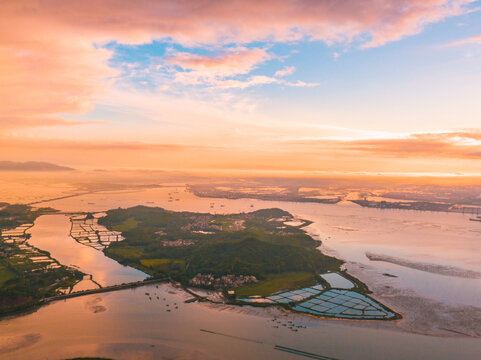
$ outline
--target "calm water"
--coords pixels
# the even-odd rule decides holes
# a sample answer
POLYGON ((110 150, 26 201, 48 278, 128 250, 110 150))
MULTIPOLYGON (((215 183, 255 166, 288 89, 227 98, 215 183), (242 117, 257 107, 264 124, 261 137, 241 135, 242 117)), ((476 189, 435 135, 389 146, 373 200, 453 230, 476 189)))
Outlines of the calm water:
MULTIPOLYGON (((348 322, 320 320, 289 314, 288 319, 308 326, 295 334, 282 326, 272 328, 272 316, 281 314, 276 309, 258 310, 234 307, 217 307, 199 304, 184 304, 185 294, 165 285, 84 297, 53 303, 31 314, 0 321, 0 359, 54 359, 92 355, 111 357, 118 359, 205 358, 253 359, 264 358, 294 359, 301 357, 274 350, 275 344, 342 359, 478 359, 481 352, 481 339, 432 337, 402 332, 389 322, 348 322), (204 332, 199 329, 213 330, 216 334, 204 332), (174 311, 174 301, 180 307, 174 311)), ((113 208, 138 205, 159 206, 169 209, 219 213, 249 211, 261 208, 278 207, 315 222, 309 229, 323 240, 323 248, 346 260, 372 266, 383 281, 408 289, 418 295, 450 304, 470 304, 481 308, 481 283, 479 279, 466 279, 437 275, 385 263, 370 262, 365 256, 366 251, 408 258, 412 260, 457 266, 481 272, 481 223, 470 222, 467 216, 455 214, 366 209, 350 204, 331 205, 244 200, 200 199, 178 187, 131 192, 117 192, 94 194, 42 204, 66 211, 102 211, 113 208), (179 201, 168 202, 168 192, 174 192, 179 201), (392 279, 381 276, 384 271, 399 276, 392 279)), ((49 215, 38 218, 32 230, 31 244, 48 251, 62 263, 75 265, 102 284, 108 284, 136 280, 146 275, 141 272, 121 266, 94 249, 77 243, 68 235, 70 227, 69 219, 62 215, 49 215)), ((361 276, 362 281, 374 281, 361 276)))
MULTIPOLYGON (((122 265, 115 261, 107 257, 101 252, 90 247, 82 245, 69 236, 71 224, 69 218, 64 215, 45 215, 40 217, 35 221, 34 226, 27 232, 32 235, 28 242, 33 245, 41 249, 49 251, 52 257, 56 259, 62 264, 69 266, 73 266, 85 273, 91 275, 93 280, 103 286, 107 286, 121 283, 142 280, 149 276, 138 270, 122 265)), ((89 287, 97 287, 92 282, 89 287)))
POLYGON ((348 203, 333 205, 265 201, 244 199, 235 200, 199 198, 190 193, 185 192, 183 187, 173 188, 150 189, 141 191, 101 193, 66 199, 43 204, 65 211, 102 211, 113 208, 139 205, 156 206, 179 211, 226 213, 247 212, 262 208, 277 207, 314 222, 308 229, 323 241, 323 247, 342 259, 369 265, 377 269, 384 282, 391 281, 393 286, 406 288, 424 297, 452 304, 465 304, 481 307, 481 279, 469 279, 450 277, 424 272, 386 263, 371 262, 365 257, 366 252, 402 257, 415 261, 455 266, 481 272, 481 223, 469 221, 469 216, 464 214, 371 209, 348 203), (383 272, 398 276, 398 278, 388 279, 382 276, 383 272), (168 192, 180 201, 168 202, 168 192))
POLYGON ((93 355, 126 359, 303 359, 274 349, 275 344, 340 359, 374 360, 379 359, 405 360, 424 359, 478 359, 481 352, 481 342, 475 339, 447 339, 409 334, 389 330, 364 328, 338 321, 319 321, 293 315, 284 316, 274 308, 256 313, 238 308, 225 309, 207 305, 182 303, 186 296, 178 292, 171 294, 173 289, 165 285, 158 288, 152 286, 107 294, 88 296, 55 303, 42 308, 34 314, 0 322, 0 344, 23 344, 17 351, 0 354, 1 359, 58 359, 93 355), (273 316, 281 317, 283 322, 291 321, 307 326, 295 334, 285 327, 273 328, 273 316), (166 312, 167 308, 173 308, 175 301, 179 309, 166 312), (201 331, 203 328, 216 334, 201 331), (149 300, 146 291, 153 299, 149 300))

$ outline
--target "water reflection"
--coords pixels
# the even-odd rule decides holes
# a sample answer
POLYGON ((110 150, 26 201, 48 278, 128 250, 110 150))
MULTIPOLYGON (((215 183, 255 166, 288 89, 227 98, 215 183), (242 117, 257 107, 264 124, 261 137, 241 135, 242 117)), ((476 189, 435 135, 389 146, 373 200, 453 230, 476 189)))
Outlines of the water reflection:
MULTIPOLYGON (((430 337, 397 331, 394 323, 360 323, 319 320, 297 315, 283 313, 276 309, 255 309, 183 303, 186 295, 167 286, 150 286, 100 295, 93 295, 53 303, 32 314, 0 321, 0 358, 25 359, 68 358, 86 356, 102 356, 118 359, 207 358, 252 359, 261 358, 296 359, 300 357, 274 350, 276 344, 341 359, 478 359, 481 352, 480 339, 430 337), (274 318, 306 325, 295 333, 272 322, 274 318), (201 332, 200 328, 214 332, 201 332)), ((459 214, 427 213, 407 211, 364 209, 352 204, 325 205, 319 204, 197 198, 180 187, 129 192, 102 193, 55 201, 45 204, 65 211, 104 211, 112 208, 138 205, 159 206, 169 209, 202 212, 239 212, 271 207, 280 207, 300 217, 315 221, 308 229, 320 236, 324 250, 335 251, 341 258, 377 269, 375 281, 381 280, 394 287, 404 287, 440 301, 481 305, 481 288, 479 280, 454 278, 383 263, 370 263, 364 252, 371 251, 481 270, 480 225, 459 214), (175 192, 176 201, 169 202, 168 192, 175 192), (383 273, 395 274, 398 278, 383 277, 383 273)), ((32 244, 48 251, 63 264, 77 266, 103 285, 142 279, 146 274, 123 266, 104 256, 102 252, 76 242, 69 236, 70 220, 64 215, 41 216, 30 231, 32 244)), ((370 280, 365 270, 360 275, 361 280, 370 280)), ((79 286, 89 286, 86 278, 79 286)))
MULTIPOLYGON (((283 202, 242 199, 231 200, 223 199, 199 198, 186 191, 183 186, 132 191, 123 191, 99 193, 54 201, 42 204, 66 211, 102 211, 119 207, 124 208, 137 205, 159 206, 169 210, 220 213, 248 212, 264 208, 277 207, 314 222, 307 229, 323 241, 323 251, 329 251, 334 255, 346 260, 368 265, 378 270, 377 281, 389 282, 390 286, 414 290, 419 295, 443 302, 481 306, 481 279, 463 279, 433 274, 384 263, 372 263, 366 257, 365 252, 381 253, 421 261, 455 266, 481 272, 481 242, 478 238, 481 234, 481 223, 469 221, 469 216, 456 213, 424 212, 401 210, 384 210, 369 208, 363 208, 353 203, 340 203, 335 205, 283 202), (383 273, 392 273, 399 278, 387 279, 383 278, 383 273), (171 195, 180 201, 169 202, 171 195)), ((360 274, 362 281, 369 282, 373 280, 360 274)))
POLYGON ((0 346, 0 358, 17 359, 57 359, 87 356, 99 356, 120 359, 261 359, 300 359, 297 355, 285 353, 274 349, 275 344, 344 360, 411 359, 453 359, 476 360, 481 350, 481 342, 477 339, 460 339, 428 337, 388 330, 386 323, 366 324, 312 319, 305 316, 284 313, 275 309, 262 309, 215 306, 195 303, 185 304, 186 295, 166 285, 156 285, 141 288, 56 302, 40 309, 37 313, 0 323, 0 339, 20 337, 26 334, 39 334, 37 341, 25 344, 17 350, 3 353, 0 346), (294 333, 285 326, 276 325, 275 318, 282 323, 294 323, 299 326, 299 331, 294 333), (167 312, 167 308, 172 308, 178 306, 178 310, 167 312))
POLYGON ((68 216, 64 215, 45 215, 38 218, 32 228, 27 231, 31 234, 31 238, 27 241, 32 245, 44 250, 49 251, 52 257, 58 260, 61 264, 74 267, 87 274, 92 276, 92 280, 86 278, 77 285, 79 290, 98 287, 97 283, 103 286, 107 286, 127 282, 138 281, 147 277, 147 275, 140 271, 120 264, 112 259, 106 257, 102 252, 90 247, 79 244, 73 238, 69 236, 71 224, 68 216))

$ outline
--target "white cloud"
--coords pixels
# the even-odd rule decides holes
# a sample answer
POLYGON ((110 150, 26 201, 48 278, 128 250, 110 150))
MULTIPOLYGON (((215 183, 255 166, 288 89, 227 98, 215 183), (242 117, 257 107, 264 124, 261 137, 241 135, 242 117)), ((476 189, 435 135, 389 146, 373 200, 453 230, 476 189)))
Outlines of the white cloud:
POLYGON ((296 69, 295 66, 285 66, 284 69, 276 71, 275 76, 281 77, 291 75, 295 72, 296 69))

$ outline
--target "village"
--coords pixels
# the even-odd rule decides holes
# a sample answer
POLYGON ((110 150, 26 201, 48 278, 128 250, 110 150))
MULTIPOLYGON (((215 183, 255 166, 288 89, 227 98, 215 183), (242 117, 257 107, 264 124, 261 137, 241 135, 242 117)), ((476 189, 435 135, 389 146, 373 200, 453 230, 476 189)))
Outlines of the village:
POLYGON ((190 284, 193 286, 200 287, 226 288, 239 287, 246 284, 258 282, 257 278, 252 275, 241 275, 237 276, 232 274, 222 276, 217 278, 212 274, 202 274, 198 273, 195 277, 190 280, 190 284))

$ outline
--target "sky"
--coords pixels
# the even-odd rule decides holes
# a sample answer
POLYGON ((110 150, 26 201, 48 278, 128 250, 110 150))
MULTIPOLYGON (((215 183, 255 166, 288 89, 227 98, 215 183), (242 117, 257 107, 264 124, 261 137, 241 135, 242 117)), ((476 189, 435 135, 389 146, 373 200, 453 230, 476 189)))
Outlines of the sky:
POLYGON ((378 173, 458 175, 481 176, 481 1, 461 0, 263 0, 197 1, 129 0, 2 0, 0 8, 0 160, 21 161, 45 161, 81 168, 133 168, 198 170, 299 171, 326 173, 378 173))

